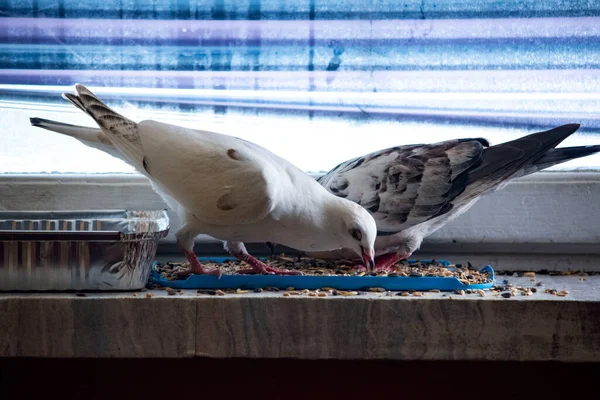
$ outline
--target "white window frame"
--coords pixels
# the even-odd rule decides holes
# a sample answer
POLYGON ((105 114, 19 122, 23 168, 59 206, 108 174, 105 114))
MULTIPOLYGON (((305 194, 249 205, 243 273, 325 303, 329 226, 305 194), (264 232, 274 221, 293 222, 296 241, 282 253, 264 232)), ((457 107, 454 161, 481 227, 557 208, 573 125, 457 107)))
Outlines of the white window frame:
MULTIPOLYGON (((506 188, 484 197, 464 215, 449 223, 426 239, 414 258, 434 258, 462 262, 470 261, 475 265, 491 264, 496 270, 575 270, 600 271, 600 172, 561 172, 542 172, 512 181, 506 188)), ((0 210, 21 210, 144 209, 164 209, 168 207, 152 189, 147 179, 139 174, 0 174, 0 210)), ((170 210, 171 228, 169 235, 161 241, 158 257, 181 257, 176 249, 174 235, 180 223, 175 213, 170 210)), ((195 252, 199 255, 223 252, 220 242, 205 235, 199 235, 195 252)), ((258 244, 248 246, 251 252, 265 252, 267 247, 258 244)))

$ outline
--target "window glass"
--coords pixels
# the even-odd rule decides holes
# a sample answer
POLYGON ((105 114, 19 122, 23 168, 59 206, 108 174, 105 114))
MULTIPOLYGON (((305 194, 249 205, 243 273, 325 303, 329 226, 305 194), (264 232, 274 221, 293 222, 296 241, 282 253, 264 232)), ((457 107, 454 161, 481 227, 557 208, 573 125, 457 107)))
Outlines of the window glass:
MULTIPOLYGON (((94 127, 93 121, 59 96, 76 82, 85 84, 110 106, 136 121, 150 118, 190 127, 235 135, 259 144, 290 160, 305 171, 324 172, 345 160, 389 146, 440 141, 452 138, 485 137, 494 144, 565 123, 580 123, 582 128, 563 145, 600 144, 600 2, 553 0, 502 1, 480 0, 413 1, 373 0, 59 0, 0 0, 0 123, 3 128, 0 150, 0 172, 133 172, 131 166, 69 138, 28 125, 31 116, 94 127)), ((600 154, 558 165, 552 169, 592 169, 600 167, 600 154)))

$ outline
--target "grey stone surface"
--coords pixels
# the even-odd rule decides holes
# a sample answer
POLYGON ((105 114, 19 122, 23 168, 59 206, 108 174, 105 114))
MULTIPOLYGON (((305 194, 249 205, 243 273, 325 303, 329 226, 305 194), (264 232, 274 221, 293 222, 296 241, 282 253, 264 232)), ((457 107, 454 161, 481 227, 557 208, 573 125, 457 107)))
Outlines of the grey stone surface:
MULTIPOLYGON (((546 277, 528 278, 506 278, 516 285, 532 287, 540 280, 544 283, 533 296, 517 296, 507 299, 489 294, 484 297, 443 293, 428 293, 423 297, 400 297, 368 293, 352 297, 331 296, 324 298, 297 296, 284 297, 281 291, 220 296, 198 295, 194 289, 172 296, 161 290, 150 291, 152 298, 147 298, 145 293, 90 293, 84 298, 72 294, 0 293, 0 349, 3 355, 57 357, 188 357, 192 356, 321 359, 479 360, 521 360, 600 361, 600 277, 546 277), (570 291, 565 298, 543 293, 545 287, 570 291)), ((497 277, 499 283, 506 277, 497 277)))
POLYGON ((15 298, 0 299, 0 357, 8 357, 17 355, 17 337, 18 315, 18 310, 19 300, 15 298))
POLYGON ((130 295, 91 295, 87 297, 76 297, 73 293, 62 295, 31 295, 8 298, 0 295, 0 310, 5 310, 4 305, 8 303, 16 304, 17 312, 0 317, 4 321, 10 319, 14 325, 12 334, 0 337, 0 346, 6 346, 2 340, 7 340, 13 351, 11 355, 33 357, 192 357, 194 353, 196 303, 191 299, 154 299, 134 298, 130 295))

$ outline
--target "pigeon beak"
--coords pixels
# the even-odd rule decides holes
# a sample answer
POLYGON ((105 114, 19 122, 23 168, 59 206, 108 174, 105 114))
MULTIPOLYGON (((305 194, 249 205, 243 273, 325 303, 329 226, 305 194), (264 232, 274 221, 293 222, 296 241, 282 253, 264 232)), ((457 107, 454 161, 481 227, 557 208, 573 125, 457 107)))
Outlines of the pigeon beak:
POLYGON ((368 267, 370 271, 373 271, 375 265, 374 254, 374 250, 372 250, 368 251, 361 247, 362 253, 362 259, 365 266, 368 267))

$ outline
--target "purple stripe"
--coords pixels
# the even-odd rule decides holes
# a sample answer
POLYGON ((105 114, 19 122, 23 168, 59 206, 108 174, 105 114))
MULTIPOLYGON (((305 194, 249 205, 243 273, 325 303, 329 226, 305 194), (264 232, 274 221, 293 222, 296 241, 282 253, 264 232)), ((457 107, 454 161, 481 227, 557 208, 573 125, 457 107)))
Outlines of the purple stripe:
POLYGON ((576 18, 487 19, 401 20, 381 20, 277 21, 247 21, 227 20, 223 21, 173 20, 130 20, 96 19, 10 18, 0 18, 0 39, 9 39, 13 41, 50 38, 91 39, 122 39, 168 41, 175 40, 185 42, 208 40, 218 41, 295 40, 307 40, 311 31, 316 39, 367 39, 371 40, 400 39, 495 39, 541 37, 600 37, 600 17, 583 17, 576 18))
POLYGON ((71 85, 75 82, 97 86, 112 86, 182 88, 212 88, 219 84, 228 89, 298 89, 305 90, 309 82, 313 82, 317 90, 341 90, 352 89, 390 91, 519 91, 536 91, 543 87, 553 91, 597 91, 600 86, 600 70, 514 70, 499 71, 495 70, 459 71, 349 71, 330 72, 326 71, 170 71, 95 70, 18 70, 0 69, 0 84, 52 85, 71 85))

